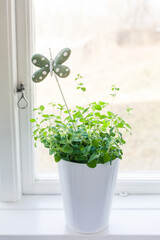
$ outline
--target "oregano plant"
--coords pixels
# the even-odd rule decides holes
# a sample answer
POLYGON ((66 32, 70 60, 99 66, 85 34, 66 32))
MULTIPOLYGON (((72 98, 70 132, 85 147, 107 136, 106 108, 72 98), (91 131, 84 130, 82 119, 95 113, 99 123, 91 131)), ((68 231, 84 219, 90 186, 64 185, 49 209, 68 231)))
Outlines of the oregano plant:
MULTIPOLYGON (((122 159, 123 152, 121 146, 126 143, 123 137, 124 131, 130 133, 131 127, 122 117, 109 110, 109 103, 104 101, 90 102, 85 106, 77 106, 73 109, 69 109, 69 115, 66 106, 58 103, 49 103, 50 108, 52 108, 51 114, 47 114, 44 106, 43 105, 33 110, 37 113, 35 118, 29 120, 34 124, 33 129, 33 135, 36 147, 36 141, 40 141, 49 151, 49 154, 54 156, 56 162, 62 160, 78 163, 87 164, 89 168, 94 168, 98 164, 104 164, 108 162, 112 163, 113 160, 117 159, 122 159)), ((82 80, 83 78, 79 73, 75 79, 77 83, 77 89, 86 92, 86 88, 82 80)), ((119 88, 114 85, 111 88, 112 92, 111 95, 114 99, 119 88)), ((128 113, 133 109, 128 107, 126 108, 128 113)))

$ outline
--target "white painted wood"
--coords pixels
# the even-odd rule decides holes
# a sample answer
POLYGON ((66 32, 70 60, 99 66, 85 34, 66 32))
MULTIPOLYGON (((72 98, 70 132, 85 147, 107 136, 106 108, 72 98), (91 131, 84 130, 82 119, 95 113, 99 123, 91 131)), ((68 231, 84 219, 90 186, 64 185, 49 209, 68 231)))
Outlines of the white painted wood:
POLYGON ((147 179, 141 180, 143 179, 127 180, 129 179, 124 180, 118 179, 116 187, 116 194, 122 194, 120 193, 129 194, 160 194, 160 180, 156 180, 152 179, 148 180, 147 179))
POLYGON ((149 240, 160 239, 160 230, 159 226, 160 218, 160 196, 129 196, 125 198, 114 196, 113 207, 111 214, 110 226, 104 231, 94 234, 80 234, 70 230, 66 227, 63 209, 59 205, 60 196, 47 196, 26 196, 22 198, 22 202, 14 203, 0 203, 0 240, 6 240, 10 239, 15 240, 54 240, 68 240, 72 239, 77 240, 103 240, 107 239, 114 240, 149 240), (157 208, 154 207, 156 203, 157 208), (140 207, 143 205, 143 209, 140 207))
POLYGON ((159 236, 127 236, 129 235, 125 236, 106 236, 86 236, 87 235, 83 236, 49 236, 23 236, 19 235, 21 236, 11 236, 13 237, 4 236, 1 238, 0 236, 0 240, 73 240, 71 239, 78 240, 112 240, 159 240, 159 236))
POLYGON ((21 146, 20 144, 21 153, 22 169, 23 193, 26 192, 26 193, 31 192, 32 187, 34 180, 34 163, 33 159, 34 159, 32 144, 32 138, 31 127, 29 119, 31 118, 31 113, 33 97, 33 93, 30 78, 31 75, 30 62, 32 47, 32 41, 31 37, 32 33, 32 27, 31 23, 32 19, 31 2, 30 0, 27 1, 23 0, 16 0, 16 18, 17 26, 16 24, 17 34, 17 67, 18 83, 23 82, 26 88, 25 93, 26 96, 29 101, 29 104, 27 109, 19 111, 20 129, 20 138, 21 146), (27 189, 29 185, 29 190, 27 189))
POLYGON ((21 180, 20 167, 19 144, 19 130, 17 100, 17 95, 16 91, 17 83, 17 77, 16 54, 16 46, 15 23, 15 1, 8 0, 4 1, 0 0, 0 27, 1 31, 0 36, 0 70, 1 74, 0 83, 0 111, 1 109, 0 118, 0 182, 0 201, 18 201, 21 197, 21 180))
POLYGON ((0 203, 0 240, 7 240, 12 238, 12 240, 42 240, 50 240, 59 239, 63 240, 72 239, 92 239, 111 239, 115 240, 124 239, 128 240, 145 239, 151 240, 160 239, 160 233, 156 233, 159 228, 158 216, 160 216, 160 195, 133 195, 125 197, 115 196, 113 200, 113 205, 110 225, 107 231, 92 235, 78 234, 66 228, 65 225, 62 200, 62 196, 40 196, 34 195, 36 196, 23 196, 21 202, 11 203, 0 203), (150 227, 145 232, 145 227, 149 226, 150 223, 150 227))
POLYGON ((50 181, 44 180, 40 180, 36 179, 35 174, 35 157, 34 150, 31 127, 32 127, 29 120, 31 119, 33 114, 32 110, 34 107, 34 85, 31 80, 32 71, 31 58, 34 51, 34 16, 33 11, 34 13, 33 1, 29 0, 28 1, 24 0, 16 0, 16 4, 17 36, 17 53, 18 75, 18 83, 24 82, 26 89, 25 93, 27 98, 29 99, 29 104, 28 108, 22 111, 19 111, 20 125, 20 131, 21 153, 22 168, 23 188, 23 194, 60 194, 60 186, 59 181, 55 180, 50 181))
MULTIPOLYGON (((32 139, 31 126, 29 120, 32 116, 32 111, 34 103, 34 84, 32 84, 31 77, 32 73, 31 64, 30 60, 33 52, 35 53, 34 48, 34 9, 32 3, 35 1, 27 0, 15 0, 16 2, 17 36, 17 51, 18 73, 18 83, 24 82, 26 87, 26 95, 29 100, 29 105, 27 109, 20 111, 20 131, 21 153, 22 166, 23 186, 23 194, 61 194, 59 180, 49 180, 45 179, 41 180, 35 179, 35 160, 33 143, 32 139)), ((154 176, 148 180, 148 177, 138 178, 135 176, 131 179, 127 176, 118 178, 116 189, 117 194, 121 193, 132 194, 160 194, 160 178, 155 179, 154 176)))
MULTIPOLYGON (((62 210, 63 206, 62 195, 23 195, 21 201, 17 202, 13 204, 6 202, 0 202, 0 210, 18 210, 22 209, 39 210, 48 210, 53 209, 51 210, 57 209, 62 210)), ((117 210, 123 210, 121 209, 128 210, 126 209, 135 210, 160 210, 160 195, 129 195, 126 197, 122 197, 118 195, 114 195, 113 200, 112 209, 117 210)))
MULTIPOLYGON (((18 116, 16 87, 17 85, 16 60, 17 59, 18 65, 18 83, 24 82, 27 89, 26 91, 26 95, 29 100, 29 105, 28 109, 20 111, 21 137, 21 155, 23 179, 23 193, 28 194, 50 194, 61 193, 60 188, 59 181, 35 180, 34 169, 34 152, 29 121, 31 117, 31 112, 33 103, 34 91, 33 87, 34 87, 30 80, 31 78, 31 70, 30 59, 34 41, 34 34, 32 23, 34 22, 32 12, 32 0, 16 0, 17 44, 16 44, 15 28, 15 0, 9 1, 0 0, 0 27, 1 31, 0 40, 0 66, 1 74, 0 107, 1 111, 0 122, 0 131, 1 135, 0 142, 0 150, 1 154, 0 161, 0 199, 4 201, 15 201, 21 198, 21 179, 20 168, 19 145, 18 116), (17 45, 17 57, 16 57, 16 45, 17 45)), ((146 194, 151 193, 156 194, 160 194, 160 179, 154 179, 154 175, 152 179, 132 179, 124 178, 117 182, 117 193, 124 192, 130 194, 146 194)))

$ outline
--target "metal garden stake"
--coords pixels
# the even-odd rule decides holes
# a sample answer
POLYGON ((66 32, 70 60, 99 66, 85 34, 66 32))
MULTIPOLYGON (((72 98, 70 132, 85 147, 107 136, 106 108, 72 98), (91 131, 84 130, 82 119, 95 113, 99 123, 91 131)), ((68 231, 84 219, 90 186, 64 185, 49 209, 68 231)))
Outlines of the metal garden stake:
POLYGON ((57 76, 62 77, 60 78, 65 78, 70 74, 70 70, 67 66, 63 65, 62 65, 69 57, 71 53, 71 51, 69 48, 65 48, 61 50, 55 58, 54 60, 53 60, 50 48, 50 61, 44 56, 40 54, 36 54, 32 56, 32 62, 35 66, 41 68, 35 72, 32 76, 32 78, 33 82, 38 83, 44 80, 47 76, 50 71, 50 75, 55 77, 56 81, 63 99, 65 105, 73 125, 75 131, 75 126, 70 112, 65 98, 59 82, 57 76))

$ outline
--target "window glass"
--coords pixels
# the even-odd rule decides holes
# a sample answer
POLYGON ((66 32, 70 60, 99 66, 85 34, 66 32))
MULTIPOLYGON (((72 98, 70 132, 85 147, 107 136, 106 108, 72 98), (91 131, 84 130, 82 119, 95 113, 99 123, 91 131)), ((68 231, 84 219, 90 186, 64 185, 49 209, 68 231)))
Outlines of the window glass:
MULTIPOLYGON (((123 0, 119 1, 113 0, 101 0, 97 1, 91 0, 57 0, 34 0, 35 10, 35 52, 43 54, 49 58, 49 48, 51 48, 53 57, 64 47, 69 47, 72 51, 70 58, 67 60, 66 65, 70 67, 71 73, 68 78, 59 80, 70 108, 78 104, 86 105, 86 98, 80 93, 76 91, 74 80, 78 73, 83 76, 86 84, 87 90, 86 94, 90 101, 101 100, 110 101, 110 90, 112 84, 116 84, 121 89, 113 103, 113 111, 117 111, 129 122, 133 129, 133 136, 126 136, 127 144, 123 147, 124 153, 123 159, 120 163, 120 168, 119 172, 125 175, 131 176, 132 174, 141 176, 159 173, 160 169, 160 149, 159 145, 160 141, 160 64, 160 20, 159 16, 160 8, 160 1, 156 0, 123 0), (128 105, 134 109, 129 116, 125 111, 128 105)), ((45 80, 36 85, 35 106, 46 105, 50 102, 63 102, 54 78, 49 76, 45 80)), ((37 149, 36 172, 38 178, 57 178, 57 168, 52 156, 49 156, 48 149, 44 149, 43 146, 38 145, 37 149)))

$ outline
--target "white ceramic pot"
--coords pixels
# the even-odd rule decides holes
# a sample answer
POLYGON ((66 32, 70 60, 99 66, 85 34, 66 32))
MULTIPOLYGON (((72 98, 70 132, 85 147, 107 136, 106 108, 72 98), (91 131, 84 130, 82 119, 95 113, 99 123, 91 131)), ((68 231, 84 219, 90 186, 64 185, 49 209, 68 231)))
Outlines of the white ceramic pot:
POLYGON ((98 232, 104 229, 108 226, 112 201, 117 175, 118 168, 118 164, 119 160, 117 159, 113 161, 111 166, 110 163, 103 164, 99 164, 94 168, 90 168, 85 164, 69 162, 61 160, 58 164, 60 179, 62 190, 66 223, 67 226, 76 231, 82 233, 93 233, 98 232))

